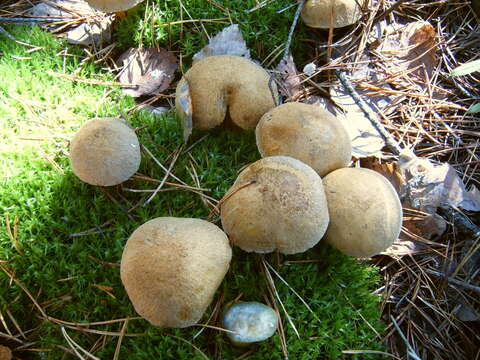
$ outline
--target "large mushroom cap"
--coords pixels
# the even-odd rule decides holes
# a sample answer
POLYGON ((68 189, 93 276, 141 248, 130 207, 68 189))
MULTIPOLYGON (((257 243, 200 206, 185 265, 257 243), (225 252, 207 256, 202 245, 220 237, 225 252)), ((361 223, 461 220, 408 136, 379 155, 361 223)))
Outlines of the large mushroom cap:
POLYGON ((284 155, 293 157, 312 167, 321 177, 336 169, 347 166, 351 159, 352 147, 348 133, 340 121, 335 118, 332 114, 318 106, 299 103, 286 103, 272 109, 262 117, 256 128, 256 139, 259 152, 263 156, 284 155))
POLYGON ((319 176, 312 168, 298 160, 285 156, 274 156, 261 159, 252 164, 240 173, 234 184, 227 193, 221 207, 221 219, 224 230, 230 237, 232 243, 249 252, 267 253, 277 250, 285 254, 291 254, 303 252, 312 247, 320 241, 326 230, 329 219, 327 206, 322 181, 319 176))
POLYGON ((328 243, 349 256, 366 258, 384 251, 398 238, 401 229, 402 219, 402 207, 396 191, 387 179, 373 170, 360 168, 342 168, 332 172, 323 179, 330 217, 330 223, 325 236, 328 243))
POLYGON ((360 5, 361 1, 359 0, 307 0, 301 14, 302 18, 306 25, 316 28, 329 29, 332 22, 333 29, 351 25, 357 22, 361 18, 362 14, 360 5))
POLYGON ((197 62, 187 71, 177 87, 176 102, 177 110, 181 112, 179 103, 181 84, 187 80, 192 102, 192 111, 193 127, 202 130, 211 129, 221 124, 224 120, 228 111, 232 121, 238 126, 244 129, 254 129, 262 115, 275 106, 274 97, 276 98, 277 92, 275 83, 270 81, 269 75, 262 67, 243 57, 227 55, 219 55, 207 57, 197 62))
POLYGON ((105 12, 115 12, 124 11, 129 9, 135 6, 144 0, 87 0, 88 4, 92 7, 98 10, 105 12))
POLYGON ((75 174, 83 181, 92 185, 107 186, 115 185, 123 182, 127 180, 138 170, 141 158, 139 141, 134 131, 121 120, 114 118, 96 118, 90 120, 84 124, 71 141, 70 148, 70 155, 72 167, 75 174))
POLYGON ((156 326, 180 328, 190 326, 198 322, 213 298, 215 292, 222 281, 228 269, 232 254, 228 239, 224 232, 215 225, 206 221, 198 219, 163 217, 150 220, 136 229, 126 243, 121 262, 121 279, 134 308, 140 315, 156 326))

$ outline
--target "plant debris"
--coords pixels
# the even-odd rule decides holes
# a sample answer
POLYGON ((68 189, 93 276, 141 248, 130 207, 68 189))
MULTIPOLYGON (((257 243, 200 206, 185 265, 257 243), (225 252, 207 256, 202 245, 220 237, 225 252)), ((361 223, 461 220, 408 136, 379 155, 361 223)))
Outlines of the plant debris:
POLYGON ((178 66, 176 57, 170 52, 161 48, 150 48, 146 49, 130 48, 117 59, 117 64, 121 69, 118 79, 122 83, 137 85, 131 88, 123 88, 123 91, 128 95, 135 97, 146 95, 153 95, 161 93, 169 87, 174 77, 174 74, 178 66))
POLYGON ((219 33, 209 40, 209 44, 193 56, 193 63, 209 56, 220 55, 232 55, 244 57, 251 60, 250 51, 247 47, 239 28, 239 24, 234 24, 225 28, 219 33))

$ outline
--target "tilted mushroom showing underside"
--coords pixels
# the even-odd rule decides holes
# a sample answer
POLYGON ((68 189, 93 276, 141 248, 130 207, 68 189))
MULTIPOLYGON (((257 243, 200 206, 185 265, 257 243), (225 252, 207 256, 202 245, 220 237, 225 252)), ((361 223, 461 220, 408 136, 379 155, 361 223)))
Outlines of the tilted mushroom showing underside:
POLYGON ((193 128, 203 130, 211 129, 221 124, 228 114, 234 124, 243 129, 254 129, 263 114, 275 106, 275 100, 277 96, 277 89, 274 81, 270 81, 270 76, 262 67, 243 57, 227 55, 219 55, 207 57, 195 63, 185 74, 177 86, 176 102, 177 112, 181 112, 180 93, 184 83, 188 83, 192 104, 192 116, 193 128))

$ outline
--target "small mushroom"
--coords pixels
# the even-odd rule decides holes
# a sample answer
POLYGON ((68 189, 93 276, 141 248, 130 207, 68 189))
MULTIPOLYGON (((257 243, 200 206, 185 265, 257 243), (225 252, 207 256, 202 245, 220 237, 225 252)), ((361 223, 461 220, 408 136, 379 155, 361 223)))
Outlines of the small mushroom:
POLYGON ((380 174, 370 169, 358 168, 342 168, 332 172, 323 179, 330 217, 330 222, 325 237, 327 242, 342 252, 350 256, 364 258, 370 257, 385 250, 398 238, 402 223, 402 207, 396 191, 388 180, 380 174))
POLYGON ((228 269, 232 254, 228 238, 222 230, 212 223, 198 219, 163 217, 148 221, 135 230, 128 240, 122 255, 120 272, 123 285, 137 313, 156 326, 180 328, 191 326, 198 322, 213 298, 228 269))
POLYGON ((219 55, 207 57, 195 63, 185 74, 177 85, 176 102, 177 112, 181 113, 183 107, 179 102, 182 85, 187 81, 192 103, 192 116, 193 128, 204 130, 214 128, 223 122, 228 112, 233 123, 243 129, 254 129, 262 115, 275 106, 274 100, 277 96, 276 84, 270 81, 270 76, 262 67, 243 57, 227 55, 219 55))
POLYGON ((135 6, 144 0, 87 0, 88 4, 92 7, 98 10, 105 12, 116 12, 125 11, 135 6))
POLYGON ((307 26, 324 29, 329 29, 332 24, 332 28, 339 28, 351 25, 357 22, 361 18, 362 14, 360 5, 361 1, 359 0, 307 0, 301 14, 303 20, 307 26))
POLYGON ((312 168, 298 160, 285 156, 272 156, 258 160, 241 172, 233 185, 227 193, 221 206, 221 219, 224 230, 230 237, 233 244, 248 252, 268 253, 276 250, 285 254, 292 254, 304 252, 319 242, 326 231, 329 219, 328 211, 322 181, 319 176, 312 168))
POLYGON ((256 139, 259 152, 263 156, 284 155, 293 157, 312 167, 321 177, 336 169, 347 166, 351 159, 352 149, 350 138, 342 123, 338 120, 332 114, 318 106, 293 102, 295 103, 286 103, 276 107, 264 114, 256 128, 256 139))
POLYGON ((70 146, 70 155, 73 172, 83 181, 92 185, 107 186, 117 185, 129 179, 138 169, 141 161, 140 146, 139 142, 135 133, 129 126, 119 119, 113 118, 94 118, 85 123, 72 139, 70 146))
POLYGON ((241 346, 245 346, 255 342, 259 342, 267 339, 273 335, 277 329, 278 325, 278 316, 274 309, 268 306, 258 302, 237 302, 228 308, 223 317, 223 325, 225 329, 232 331, 227 333, 227 336, 234 345, 241 346))
POLYGON ((11 360, 12 358, 12 352, 10 348, 2 345, 0 345, 0 360, 11 360))

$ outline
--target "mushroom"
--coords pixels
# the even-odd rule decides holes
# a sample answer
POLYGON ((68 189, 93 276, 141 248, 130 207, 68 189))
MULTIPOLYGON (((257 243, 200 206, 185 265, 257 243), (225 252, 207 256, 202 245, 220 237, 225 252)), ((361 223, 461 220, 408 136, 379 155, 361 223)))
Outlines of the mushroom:
POLYGON ((228 308, 225 312, 223 318, 223 324, 224 328, 233 332, 227 332, 227 336, 234 345, 240 346, 244 346, 254 342, 259 342, 267 339, 274 334, 278 326, 278 316, 274 309, 268 306, 258 302, 237 302, 228 308))
POLYGON ((135 230, 128 240, 122 255, 120 272, 123 285, 137 313, 156 326, 180 328, 191 326, 198 322, 213 298, 215 292, 222 281, 228 269, 232 254, 228 238, 222 230, 212 223, 198 219, 161 217, 146 222, 135 230))
POLYGON ((88 4, 92 7, 98 10, 105 12, 116 12, 125 11, 135 6, 144 0, 87 0, 88 4))
POLYGON ((332 26, 334 28, 339 28, 351 25, 357 22, 361 18, 362 14, 361 8, 359 4, 361 0, 307 0, 301 14, 303 20, 307 26, 324 29, 328 29, 332 26))
POLYGON ((258 149, 262 157, 277 155, 286 155, 297 159, 312 167, 321 177, 336 169, 347 166, 352 156, 352 148, 350 138, 342 123, 338 120, 332 114, 318 106, 293 102, 295 103, 286 103, 276 107, 264 114, 256 128, 256 140, 258 149))
POLYGON ((132 129, 121 120, 114 118, 94 118, 85 123, 75 135, 70 144, 70 155, 73 172, 83 181, 92 185, 107 186, 117 185, 127 180, 138 170, 141 158, 139 142, 135 133, 132 129))
POLYGON ((323 179, 330 217, 330 222, 325 237, 328 243, 342 252, 350 256, 364 258, 370 257, 385 250, 398 238, 402 223, 402 207, 396 191, 388 180, 380 174, 370 169, 358 168, 342 168, 332 172, 323 179))
POLYGON ((233 185, 224 197, 221 207, 221 220, 224 230, 230 237, 233 244, 248 252, 268 253, 276 250, 285 254, 292 254, 304 252, 319 242, 326 231, 329 219, 325 195, 320 177, 312 168, 298 160, 285 156, 274 156, 261 159, 250 165, 241 172, 233 185))
POLYGON ((12 358, 12 352, 10 348, 2 345, 0 345, 0 360, 11 360, 12 358))
POLYGON ((275 106, 277 91, 275 83, 270 81, 270 76, 262 67, 243 57, 227 55, 219 55, 207 57, 195 63, 184 75, 177 86, 176 101, 177 112, 181 114, 182 108, 180 101, 180 93, 184 83, 188 83, 192 104, 192 116, 193 128, 204 130, 214 128, 223 122, 228 112, 233 123, 243 129, 254 129, 262 115, 275 106))

